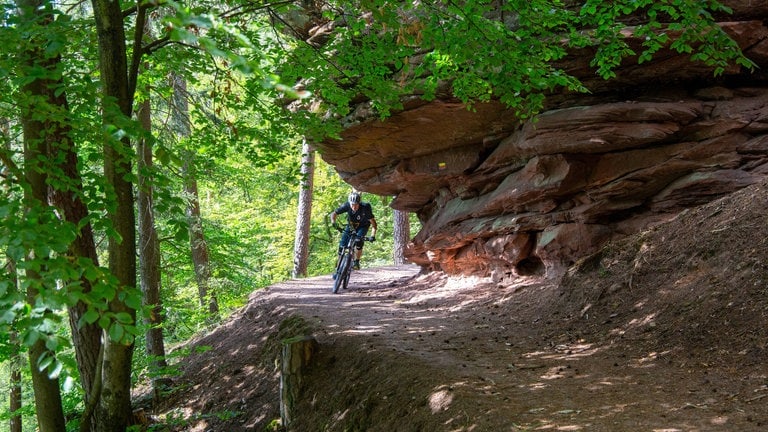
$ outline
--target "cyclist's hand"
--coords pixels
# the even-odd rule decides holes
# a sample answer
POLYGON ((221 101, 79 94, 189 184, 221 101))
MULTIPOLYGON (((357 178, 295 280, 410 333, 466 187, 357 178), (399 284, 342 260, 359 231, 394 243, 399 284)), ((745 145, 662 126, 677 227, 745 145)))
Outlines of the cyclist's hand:
POLYGON ((375 236, 370 236, 365 239, 370 242, 374 242, 375 240, 375 236))

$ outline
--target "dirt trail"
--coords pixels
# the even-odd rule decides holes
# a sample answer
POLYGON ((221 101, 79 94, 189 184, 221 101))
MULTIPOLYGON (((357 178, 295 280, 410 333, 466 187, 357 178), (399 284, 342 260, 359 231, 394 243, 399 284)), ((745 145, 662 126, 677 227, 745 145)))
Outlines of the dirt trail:
POLYGON ((420 275, 413 266, 364 269, 353 274, 349 289, 331 295, 329 276, 290 281, 253 294, 248 306, 191 346, 209 346, 214 349, 187 357, 177 390, 156 413, 189 418, 175 430, 214 431, 263 431, 278 418, 278 375, 275 367, 281 338, 303 333, 313 333, 322 348, 306 378, 304 395, 292 430, 299 431, 620 431, 768 431, 768 215, 768 190, 763 184, 683 214, 674 221, 612 245, 577 266, 561 281, 524 278, 503 286, 472 278, 449 278, 436 274, 420 275))

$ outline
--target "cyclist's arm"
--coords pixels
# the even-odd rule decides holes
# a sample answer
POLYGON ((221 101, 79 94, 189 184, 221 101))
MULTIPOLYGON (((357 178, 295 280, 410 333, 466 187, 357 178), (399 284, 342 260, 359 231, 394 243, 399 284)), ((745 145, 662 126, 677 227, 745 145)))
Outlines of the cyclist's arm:
POLYGON ((378 228, 377 223, 375 218, 371 218, 370 220, 370 224, 372 229, 371 234, 372 237, 375 237, 378 228))
POLYGON ((345 204, 336 209, 330 213, 330 217, 332 224, 335 224, 338 215, 343 213, 347 211, 348 205, 349 207, 348 203, 345 203, 345 204))

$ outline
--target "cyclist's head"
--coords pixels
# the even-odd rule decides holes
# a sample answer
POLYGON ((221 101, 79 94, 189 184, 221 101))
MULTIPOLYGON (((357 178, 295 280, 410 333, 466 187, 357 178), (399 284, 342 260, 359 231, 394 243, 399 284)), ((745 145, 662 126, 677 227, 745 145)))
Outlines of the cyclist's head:
POLYGON ((361 202, 361 194, 357 192, 351 192, 348 197, 348 201, 350 205, 356 204, 360 204, 361 202))

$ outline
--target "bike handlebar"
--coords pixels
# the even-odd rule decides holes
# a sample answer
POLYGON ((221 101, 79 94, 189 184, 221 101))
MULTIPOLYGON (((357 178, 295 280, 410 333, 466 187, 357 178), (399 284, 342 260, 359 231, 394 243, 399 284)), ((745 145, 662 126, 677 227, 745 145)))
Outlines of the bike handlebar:
MULTIPOLYGON (((334 229, 335 229, 341 233, 346 229, 337 223, 333 223, 332 225, 334 229)), ((374 242, 375 240, 375 236, 364 236, 366 237, 361 237, 361 240, 370 242, 374 242)), ((354 229, 350 231, 354 232, 353 233, 355 232, 354 229)), ((349 226, 349 224, 346 225, 349 226)))

